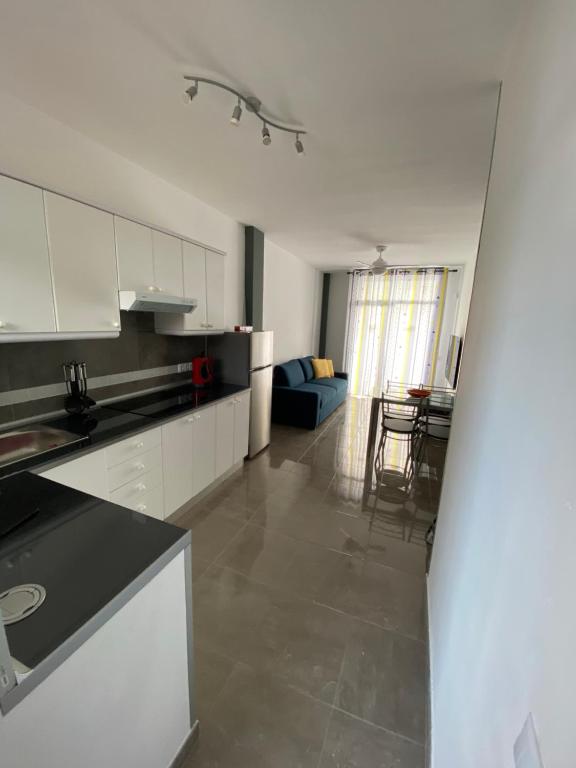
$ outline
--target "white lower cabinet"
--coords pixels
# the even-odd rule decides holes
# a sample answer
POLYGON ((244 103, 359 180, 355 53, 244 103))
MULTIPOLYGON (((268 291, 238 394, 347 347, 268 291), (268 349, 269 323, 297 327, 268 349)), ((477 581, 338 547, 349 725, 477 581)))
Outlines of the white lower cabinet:
POLYGON ((216 477, 216 419, 215 406, 205 408, 198 412, 169 423, 162 428, 164 464, 164 483, 165 515, 170 515, 209 485, 216 477))
POLYGON ((162 472, 160 468, 156 468, 133 481, 115 490, 110 493, 110 500, 114 503, 159 519, 164 519, 164 506, 163 493, 162 472))
POLYGON ((161 519, 168 517, 202 491, 247 455, 248 443, 250 391, 240 394, 167 423, 161 427, 137 434, 102 449, 39 473, 44 477, 133 510, 161 519))
POLYGON ((164 476, 164 506, 167 517, 193 497, 194 490, 192 473, 193 437, 194 416, 190 415, 168 423, 162 427, 163 472, 164 476))
POLYGON ((169 423, 162 427, 165 516, 169 516, 203 490, 245 456, 248 450, 249 406, 249 391, 204 408, 198 412, 169 423))
POLYGON ((106 450, 100 450, 67 462, 51 469, 38 473, 43 477, 75 489, 109 501, 108 475, 107 471, 106 450))
POLYGON ((193 443, 193 495, 198 494, 214 481, 217 477, 216 470, 216 408, 213 406, 202 409, 199 413, 195 414, 193 443))
POLYGON ((234 399, 231 398, 216 405, 216 473, 218 477, 229 469, 234 463, 234 418, 235 408, 234 399))
POLYGON ((250 392, 247 391, 234 398, 234 448, 233 463, 237 463, 241 460, 248 454, 249 436, 250 408, 250 392))

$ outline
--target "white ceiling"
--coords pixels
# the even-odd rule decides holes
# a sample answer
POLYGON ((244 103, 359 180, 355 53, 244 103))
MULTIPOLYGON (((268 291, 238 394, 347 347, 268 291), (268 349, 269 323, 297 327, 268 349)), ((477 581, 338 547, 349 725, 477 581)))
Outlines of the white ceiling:
POLYGON ((244 223, 260 226, 275 243, 323 268, 351 266, 355 259, 373 259, 376 242, 390 243, 387 259, 394 263, 465 263, 475 258, 489 161, 499 81, 523 0, 97 0, 0 0, 0 87, 165 178, 244 223), (272 132, 272 146, 262 147, 259 122, 247 113, 236 130, 228 121, 235 100, 221 91, 204 88, 192 105, 183 104, 184 73, 214 76, 260 98, 271 117, 306 128, 306 157, 297 159, 291 136, 272 132))

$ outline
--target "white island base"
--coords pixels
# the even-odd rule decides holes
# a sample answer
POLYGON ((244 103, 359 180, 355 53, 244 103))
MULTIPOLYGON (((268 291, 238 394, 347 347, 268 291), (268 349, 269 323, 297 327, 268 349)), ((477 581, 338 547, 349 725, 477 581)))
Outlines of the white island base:
POLYGON ((191 649, 190 546, 182 550, 50 674, 7 713, 0 716, 0 765, 4 768, 168 768, 177 764, 193 742, 197 729, 193 698, 191 649))

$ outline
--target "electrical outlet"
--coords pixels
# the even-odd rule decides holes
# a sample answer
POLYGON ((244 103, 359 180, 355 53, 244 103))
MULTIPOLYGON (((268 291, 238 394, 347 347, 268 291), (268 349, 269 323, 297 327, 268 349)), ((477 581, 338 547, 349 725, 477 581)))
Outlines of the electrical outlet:
POLYGON ((182 373, 186 372, 191 371, 192 367, 192 363, 182 363, 178 364, 177 369, 178 373, 182 373))
POLYGON ((534 725, 532 713, 529 713, 521 731, 514 744, 514 762, 515 768, 545 768, 541 756, 540 749, 534 725))

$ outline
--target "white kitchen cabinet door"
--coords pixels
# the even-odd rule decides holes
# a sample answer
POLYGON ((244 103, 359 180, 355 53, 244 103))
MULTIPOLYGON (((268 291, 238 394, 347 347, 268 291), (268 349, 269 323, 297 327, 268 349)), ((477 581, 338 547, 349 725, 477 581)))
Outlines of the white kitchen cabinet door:
POLYGON ((105 450, 100 450, 67 462, 54 468, 39 473, 41 476, 75 489, 109 501, 108 474, 105 450))
POLYGON ((206 323, 209 330, 224 330, 225 326, 225 255, 208 250, 206 250, 206 323))
POLYGON ((31 333, 54 332, 56 327, 52 286, 42 190, 38 188, 4 177, 0 177, 0 333, 31 333))
POLYGON ((191 415, 168 423, 162 427, 163 476, 164 480, 164 512, 167 517, 189 500, 193 495, 194 490, 193 475, 194 425, 194 416, 191 415))
POLYGON ((227 471, 234 464, 234 438, 235 406, 234 399, 231 398, 216 405, 216 476, 218 477, 227 471))
POLYGON ((152 238, 154 261, 154 284, 156 288, 166 294, 183 297, 184 296, 182 258, 182 245, 180 239, 152 229, 152 238))
POLYGON ((119 286, 120 290, 130 290, 138 292, 144 292, 154 288, 154 273, 152 239, 152 232, 150 228, 119 217, 114 217, 116 249, 118 264, 119 286))
POLYGON ((198 303, 197 307, 190 313, 184 316, 186 330, 204 330, 206 326, 206 270, 205 249, 197 245, 183 241, 184 295, 189 298, 195 298, 198 303))
POLYGON ((234 399, 235 406, 234 411, 234 450, 233 463, 241 461, 248 453, 250 410, 250 392, 245 392, 234 399))
POLYGON ((216 405, 204 409, 195 415, 194 428, 194 447, 193 466, 194 486, 193 491, 195 495, 200 492, 216 479, 216 405))
POLYGON ((55 295, 57 330, 61 332, 110 332, 119 330, 120 325, 113 215, 50 192, 44 192, 49 248, 52 265, 55 295))

